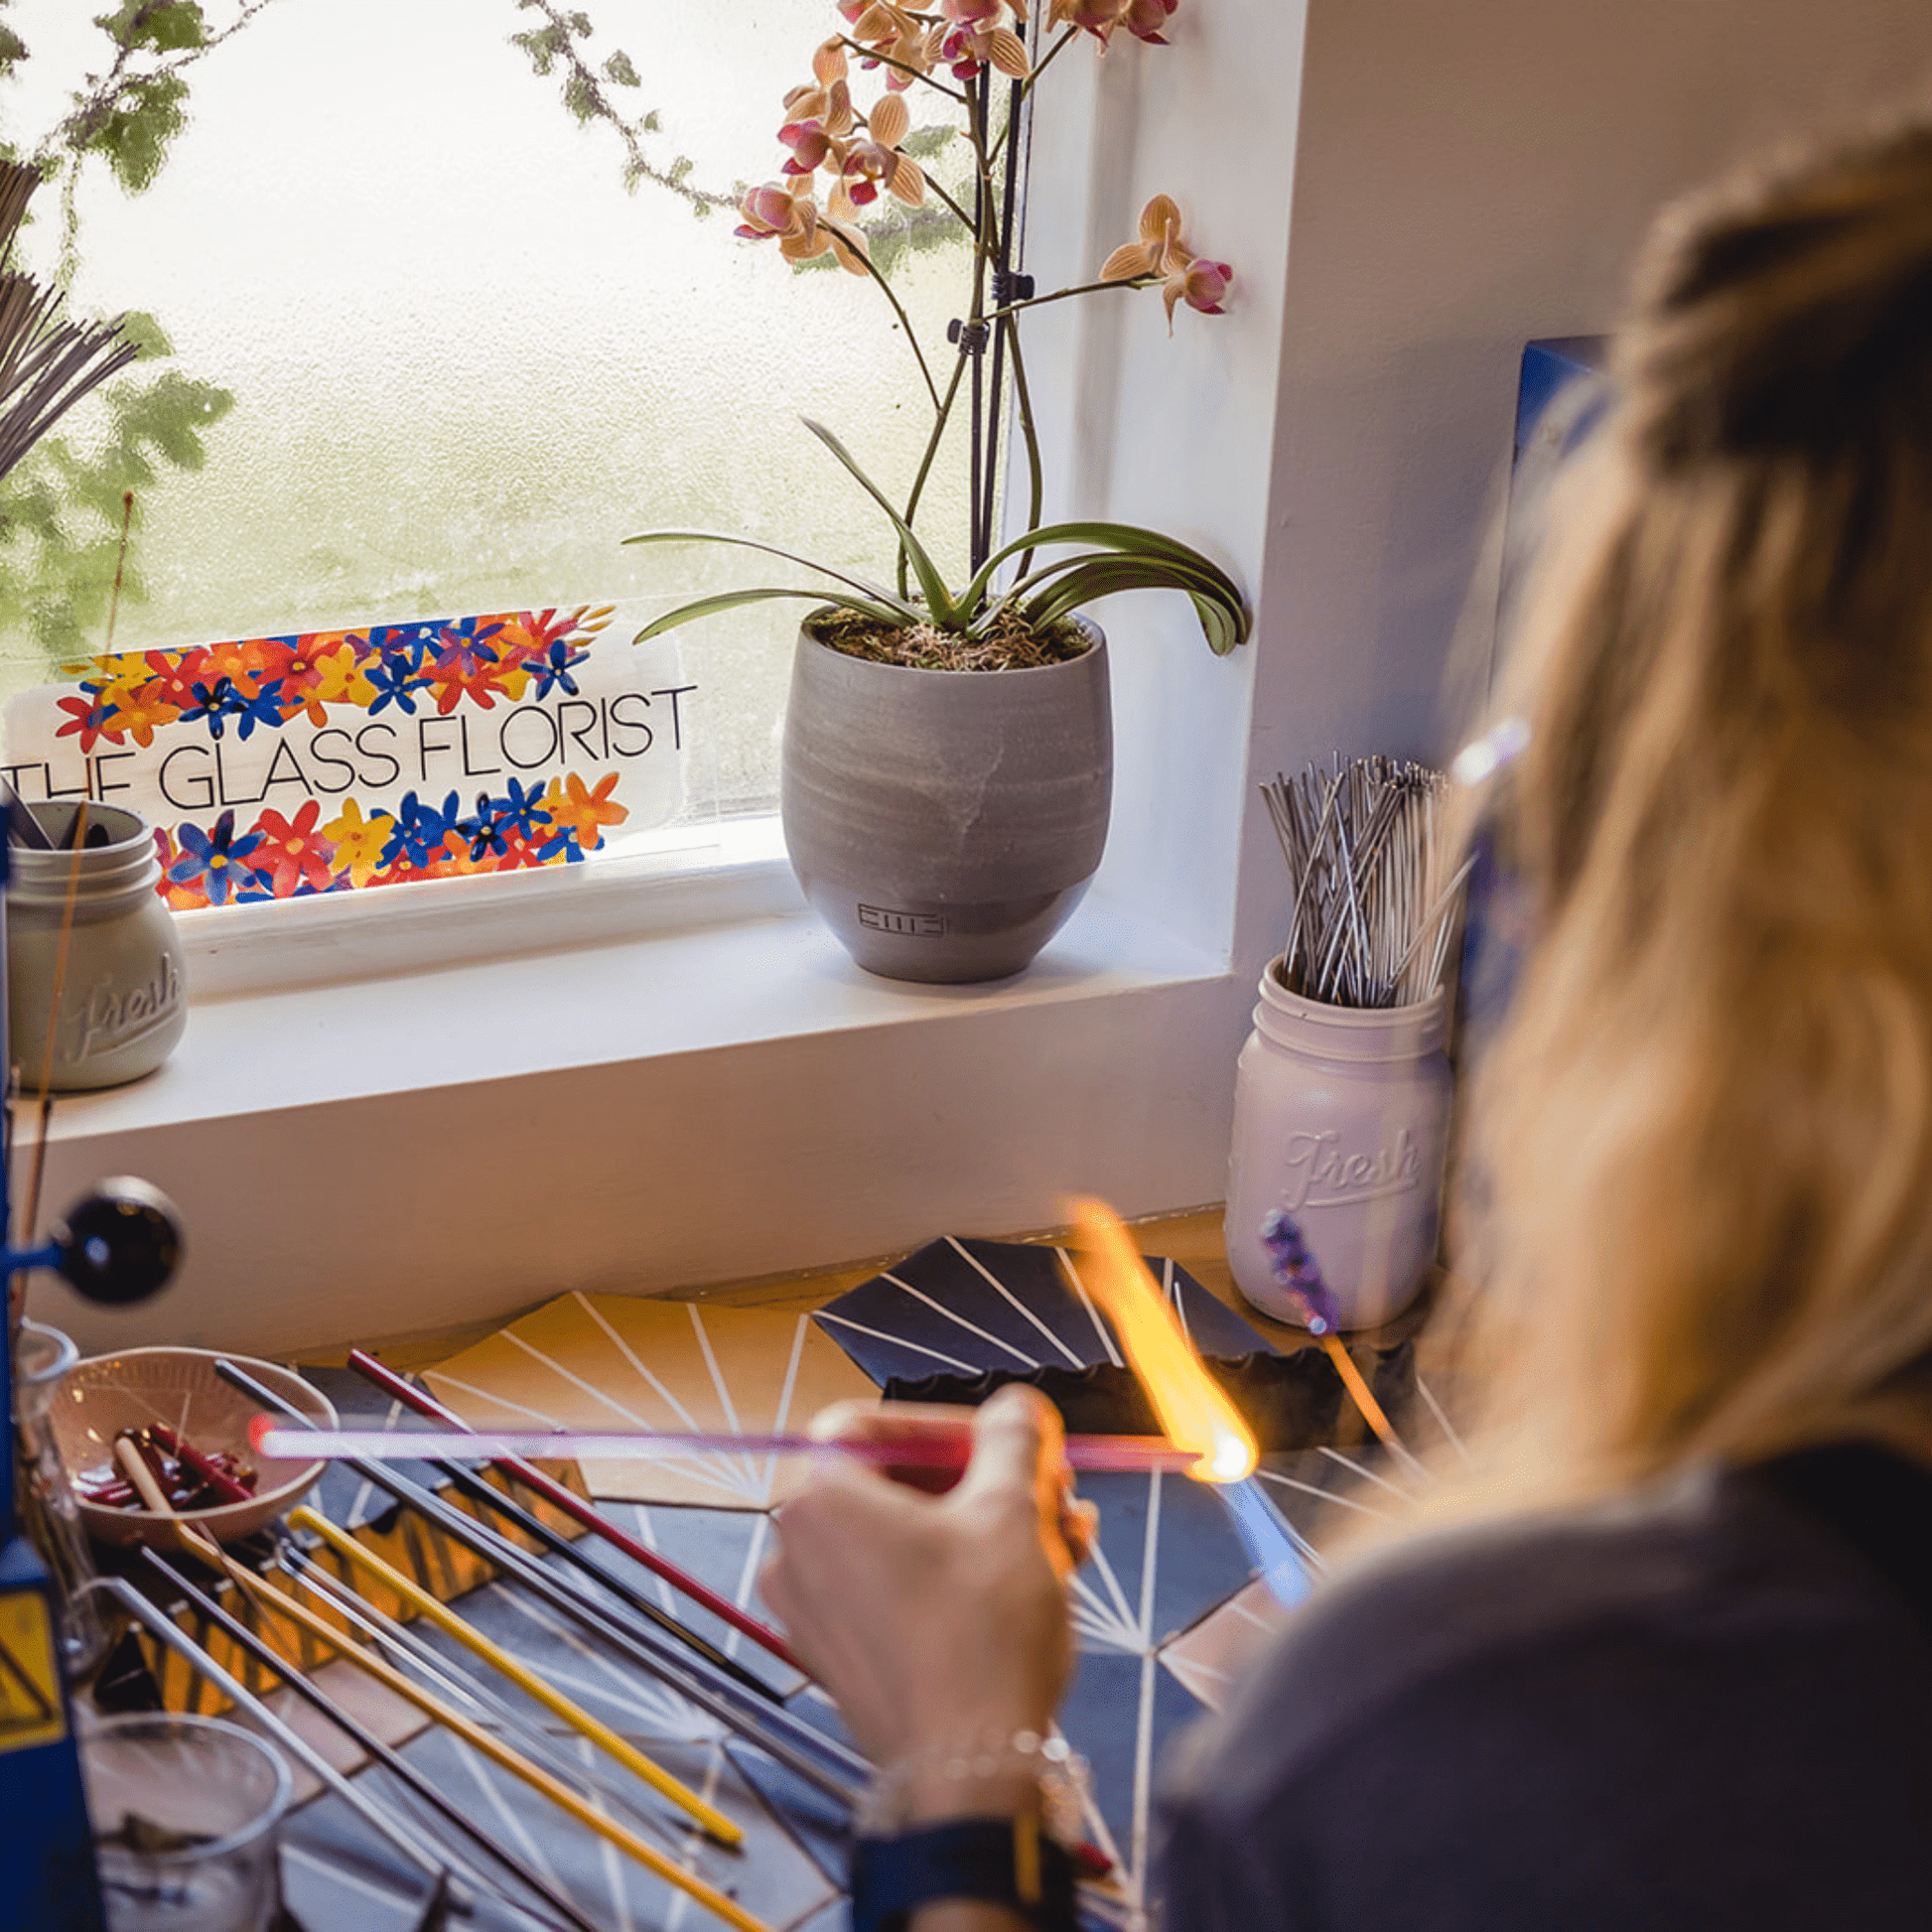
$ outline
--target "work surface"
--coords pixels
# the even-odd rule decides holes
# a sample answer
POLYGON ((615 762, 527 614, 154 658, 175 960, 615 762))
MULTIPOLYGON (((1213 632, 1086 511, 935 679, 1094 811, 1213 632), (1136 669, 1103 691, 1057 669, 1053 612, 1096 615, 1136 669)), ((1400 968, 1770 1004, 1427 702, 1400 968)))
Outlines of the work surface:
MULTIPOLYGON (((704 1291, 682 1301, 566 1296, 499 1329, 414 1339, 382 1350, 475 1422, 667 1427, 676 1416, 744 1431, 796 1425, 819 1395, 872 1387, 885 1363, 938 1357, 960 1371, 1074 1355, 1093 1341, 1036 1314, 1046 1257, 1037 1248, 951 1241, 881 1273, 876 1265, 704 1291), (811 1314, 864 1282, 844 1325, 811 1314)), ((1074 1584, 1078 1666, 1061 1725, 1093 1769, 1088 1835, 1113 1867, 1085 1896, 1092 1925, 1139 1925, 1152 1892, 1158 1762, 1170 1736, 1223 1700, 1241 1664, 1279 1619, 1213 1490, 1178 1476, 1104 1474, 1080 1482, 1100 1513, 1096 1550, 1074 1584)), ((715 1848, 630 1774, 617 1771, 624 1802, 669 1849, 773 1932, 826 1932, 845 1923, 846 1818, 830 1803, 628 1659, 560 1620, 520 1587, 497 1580, 457 1598, 461 1612, 704 1795, 745 1830, 742 1851, 715 1848)), ((384 1720, 409 1755, 600 1924, 644 1928, 713 1924, 710 1915, 448 1734, 391 1710, 384 1720)), ((620 1525, 760 1618, 758 1573, 771 1546, 775 1469, 741 1455, 650 1471, 637 1464, 587 1467, 586 1484, 620 1525)), ((286 1827, 288 1901, 310 1932, 413 1926, 425 1888, 337 1797, 310 1801, 286 1827)), ((1393 1498, 1389 1476, 1355 1427, 1318 1446, 1267 1458, 1263 1485, 1289 1522, 1308 1533, 1345 1488, 1356 1511, 1393 1498)), ((767 1681, 805 1722, 840 1735, 838 1717, 815 1687, 628 1560, 601 1548, 598 1561, 767 1681)), ((1214 1213, 1197 1213, 1136 1228, 1144 1252, 1166 1257, 1209 1294, 1180 1306, 1223 1341, 1240 1334, 1214 1213)), ((395 1428, 397 1411, 346 1369, 307 1365, 347 1420, 395 1428)), ((324 1490, 324 1512, 353 1526, 379 1518, 385 1499, 339 1471, 324 1490)), ((1250 1315, 1261 1349, 1286 1353, 1308 1337, 1250 1315)), ((425 1639, 453 1662, 475 1663, 433 1630, 425 1639)), ((591 1762, 590 1744, 559 1730, 560 1747, 591 1762)), ((1385 1360, 1409 1360, 1397 1335, 1378 1337, 1385 1360)), ((550 1715, 529 1704, 525 1715, 554 1730, 550 1715)), ((384 1772, 357 1772, 381 1790, 384 1772)))

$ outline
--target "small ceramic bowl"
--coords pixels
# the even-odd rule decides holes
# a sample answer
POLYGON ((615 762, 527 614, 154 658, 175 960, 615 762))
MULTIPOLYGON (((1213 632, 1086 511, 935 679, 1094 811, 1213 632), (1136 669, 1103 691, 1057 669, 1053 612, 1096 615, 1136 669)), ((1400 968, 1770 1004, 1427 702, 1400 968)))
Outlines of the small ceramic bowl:
MULTIPOLYGON (((251 1535, 296 1504, 319 1479, 325 1463, 258 1457, 249 1445, 247 1428, 260 1405, 219 1378, 213 1366, 221 1353, 185 1347, 142 1347, 81 1360, 68 1373, 52 1404, 50 1418, 59 1449, 70 1477, 92 1474, 113 1465, 113 1440, 120 1430, 161 1423, 179 1432, 207 1454, 229 1449, 258 1470, 257 1490, 248 1500, 180 1512, 181 1519, 229 1544, 251 1535)), ((80 1518, 91 1538, 106 1544, 183 1548, 173 1521, 145 1508, 117 1509, 93 1503, 75 1491, 80 1518)), ((247 1357, 227 1356, 238 1367, 301 1410, 322 1428, 338 1427, 337 1413, 326 1397, 292 1371, 247 1357)))

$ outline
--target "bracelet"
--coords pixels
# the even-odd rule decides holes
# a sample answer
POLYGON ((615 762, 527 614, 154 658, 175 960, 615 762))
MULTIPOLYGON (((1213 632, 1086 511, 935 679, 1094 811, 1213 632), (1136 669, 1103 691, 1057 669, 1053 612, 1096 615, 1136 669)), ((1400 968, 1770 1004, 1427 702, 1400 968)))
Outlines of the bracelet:
POLYGON ((942 1790, 946 1813, 970 1818, 983 1809, 989 1790, 1023 1776, 1039 1790, 1038 1823, 1045 1836, 1063 1847, 1078 1845, 1084 1836, 1084 1807, 1088 1786, 1087 1762, 1060 1736, 1025 1728, 1012 1732, 990 1730, 924 1748, 877 1769, 855 1812, 855 1829, 864 1838, 890 1837, 908 1829, 913 1789, 942 1790))

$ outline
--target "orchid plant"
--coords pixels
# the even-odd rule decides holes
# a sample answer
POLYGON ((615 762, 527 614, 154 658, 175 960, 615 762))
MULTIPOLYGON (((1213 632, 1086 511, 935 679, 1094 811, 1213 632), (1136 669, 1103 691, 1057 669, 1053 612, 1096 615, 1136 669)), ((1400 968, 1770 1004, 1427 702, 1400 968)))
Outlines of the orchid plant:
POLYGON ((1177 308, 1220 315, 1233 270, 1188 249, 1176 202, 1159 194, 1142 209, 1138 238, 1114 250, 1091 280, 1040 293, 1014 266, 1025 131, 1038 80, 1074 40, 1089 38, 1103 54, 1117 34, 1157 46, 1179 0, 1050 0, 1044 22, 1029 25, 1023 0, 941 0, 929 11, 887 0, 835 0, 844 24, 815 50, 810 79, 787 93, 777 138, 786 152, 780 176, 744 194, 738 232, 801 266, 827 258, 879 288, 910 345, 933 420, 906 498, 895 502, 825 426, 806 424, 890 520, 898 540, 896 583, 882 586, 746 535, 657 529, 626 539, 632 543, 703 541, 737 545, 805 566, 824 581, 819 588, 758 587, 703 598, 667 612, 638 633, 637 642, 689 621, 770 599, 808 598, 851 615, 848 622, 882 639, 861 653, 950 668, 997 666, 1014 640, 1050 635, 1087 603, 1122 590, 1172 587, 1189 596, 1210 648, 1224 655, 1247 638, 1250 620, 1238 586, 1218 565, 1185 544, 1137 526, 1096 520, 1041 524, 1042 471, 1018 324, 1028 310, 1069 298, 1160 286, 1172 333, 1177 308), (963 225, 972 248, 967 310, 948 330, 957 353, 942 380, 870 244, 864 214, 884 197, 963 225), (953 589, 914 530, 916 510, 964 391, 969 416, 969 579, 953 589), (994 547, 1008 380, 1029 493, 1024 535, 994 547), (933 136, 913 123, 913 101, 942 109, 944 130, 962 134, 971 151, 970 183, 954 194, 924 169, 907 147, 929 152, 933 136), (868 106, 855 96, 853 67, 879 81, 868 106))

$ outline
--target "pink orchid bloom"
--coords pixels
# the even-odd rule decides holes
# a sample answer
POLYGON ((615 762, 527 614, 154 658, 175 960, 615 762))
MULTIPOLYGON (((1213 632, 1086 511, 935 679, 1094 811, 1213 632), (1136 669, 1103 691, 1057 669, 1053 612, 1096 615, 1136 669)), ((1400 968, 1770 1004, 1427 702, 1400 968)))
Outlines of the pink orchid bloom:
POLYGON ((1032 72, 1024 45, 1016 34, 1004 27, 985 29, 956 26, 945 34, 940 46, 940 58, 947 62, 954 75, 962 79, 972 79, 985 65, 1014 78, 1025 78, 1032 72))
POLYGON ((1086 32, 1101 42, 1103 51, 1123 19, 1129 0, 1053 0, 1047 21, 1049 29, 1066 24, 1086 32))
POLYGON ((1168 44, 1161 30, 1177 8, 1178 0, 1129 0, 1119 20, 1130 34, 1146 43, 1161 45, 1168 44))
POLYGON ((903 204, 916 207, 924 202, 924 175, 915 162, 896 150, 910 130, 910 111, 897 93, 888 93, 875 104, 869 117, 868 138, 852 144, 841 171, 842 185, 851 204, 858 207, 874 202, 882 185, 903 204))
POLYGON ((810 176, 819 168, 829 163, 836 169, 842 168, 845 160, 845 143, 835 141, 822 122, 815 120, 786 122, 778 131, 777 140, 791 150, 791 157, 783 163, 783 172, 789 176, 810 176))
POLYGON ((1210 261, 1205 258, 1196 258, 1186 265, 1181 277, 1181 298, 1189 306, 1202 313, 1216 315, 1224 313, 1223 302, 1232 279, 1232 268, 1227 264, 1210 261))
POLYGON ((762 239, 789 232, 795 220, 797 205, 790 187, 779 183, 768 183, 748 191, 740 203, 741 223, 734 232, 741 237, 762 239))
POLYGON ((847 13, 853 24, 852 38, 880 58, 861 63, 869 69, 879 66, 882 59, 894 64, 885 83, 890 90, 900 91, 910 86, 915 76, 927 74, 938 60, 946 29, 943 22, 927 24, 891 0, 869 0, 854 13, 847 13))
POLYGON ((1163 296, 1171 334, 1174 308, 1182 302, 1203 313, 1219 315, 1234 272, 1228 264, 1195 257, 1182 243, 1180 214, 1177 205, 1167 195, 1158 195, 1148 202, 1139 219, 1140 241, 1117 248, 1101 266, 1100 280, 1110 282, 1140 281, 1160 276, 1164 279, 1163 296))
POLYGON ((842 179, 834 184, 829 220, 820 210, 812 195, 812 176, 800 175, 787 182, 768 183, 748 192, 739 205, 745 219, 735 232, 746 238, 759 240, 777 237, 782 257, 794 266, 831 252, 840 265, 855 275, 869 275, 867 243, 862 232, 838 226, 839 219, 851 219, 853 212, 842 179))

